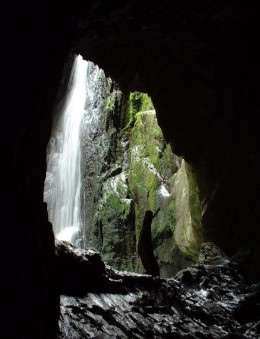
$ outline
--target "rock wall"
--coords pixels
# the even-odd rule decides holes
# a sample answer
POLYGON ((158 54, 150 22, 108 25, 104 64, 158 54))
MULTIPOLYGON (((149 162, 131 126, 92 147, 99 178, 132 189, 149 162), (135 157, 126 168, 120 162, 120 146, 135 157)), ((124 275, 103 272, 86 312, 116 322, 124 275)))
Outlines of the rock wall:
POLYGON ((4 284, 3 309, 8 310, 3 321, 5 328, 13 329, 12 337, 39 338, 54 338, 58 315, 58 296, 55 292, 52 265, 54 254, 54 240, 46 215, 46 206, 42 203, 43 187, 46 168, 46 148, 50 135, 52 108, 61 78, 62 68, 70 49, 99 64, 126 92, 138 90, 148 93, 152 98, 164 135, 171 144, 175 153, 185 158, 193 167, 198 180, 203 203, 202 214, 202 227, 206 238, 215 241, 229 256, 239 251, 241 261, 252 279, 259 279, 259 206, 259 170, 260 166, 259 151, 259 25, 258 2, 243 0, 198 1, 168 0, 156 1, 134 0, 123 2, 106 0, 89 2, 53 0, 51 5, 45 1, 16 3, 4 2, 2 10, 2 82, 4 89, 2 102, 2 163, 1 167, 2 219, 2 251, 3 263, 2 280, 4 284))
POLYGON ((134 261, 133 256, 135 252, 135 241, 133 207, 133 202, 129 195, 129 189, 127 183, 126 167, 128 162, 127 155, 127 143, 129 142, 122 137, 122 131, 127 121, 122 113, 122 94, 115 83, 110 79, 105 77, 104 71, 99 70, 99 74, 96 80, 96 85, 95 99, 91 107, 87 108, 87 113, 84 119, 84 123, 82 127, 82 152, 83 182, 84 189, 83 196, 83 206, 85 225, 85 242, 84 247, 94 247, 102 252, 104 260, 112 264, 116 267, 130 270, 134 269, 133 263, 134 261))
POLYGON ((152 247, 160 268, 161 277, 171 276, 186 265, 190 259, 195 259, 201 242, 200 217, 195 221, 196 208, 200 208, 199 200, 195 203, 191 200, 198 199, 198 194, 189 184, 187 166, 182 159, 173 154, 170 147, 166 142, 158 125, 155 111, 151 100, 147 94, 134 92, 124 96, 115 83, 104 75, 103 70, 98 70, 99 74, 97 78, 95 99, 91 107, 86 109, 87 113, 82 128, 82 143, 84 182, 83 206, 85 225, 85 242, 84 247, 93 247, 101 251, 104 260, 118 269, 141 272, 145 272, 137 252, 140 231, 146 211, 150 210, 155 214, 151 228, 152 247), (192 202, 194 209, 193 215, 190 209, 192 202))
POLYGON ((78 18, 78 11, 75 5, 54 0, 50 8, 46 2, 35 3, 31 2, 11 4, 6 2, 2 8, 3 18, 1 25, 3 36, 2 42, 3 52, 2 82, 4 88, 1 102, 3 127, 1 135, 2 141, 1 190, 3 198, 1 204, 2 226, 1 237, 2 241, 1 252, 3 260, 2 271, 3 294, 2 307, 6 310, 2 318, 3 330, 7 336, 14 338, 54 338, 56 332, 59 315, 59 296, 56 290, 53 265, 54 257, 54 238, 51 226, 48 222, 46 206, 43 202, 43 190, 46 171, 46 150, 51 130, 52 109, 61 79, 64 62, 67 58, 78 18), (12 322, 16 318, 16 327, 12 322), (10 252, 10 243, 13 248, 10 252))
MULTIPOLYGON (((195 214, 199 214, 200 204, 198 193, 194 186, 193 180, 181 180, 180 175, 191 177, 187 168, 188 165, 179 157, 174 155, 169 144, 167 144, 157 121, 156 113, 151 102, 148 106, 146 100, 146 105, 140 107, 135 115, 135 122, 130 133, 129 160, 129 186, 135 209, 135 227, 137 242, 146 210, 152 211, 155 215, 152 222, 151 228, 152 242, 153 250, 159 264, 161 277, 169 277, 188 264, 191 259, 196 259, 202 239, 200 218, 195 214), (178 237, 178 230, 183 233, 188 234, 193 234, 193 239, 186 244, 184 240, 178 237), (186 206, 186 210, 179 202, 181 199, 186 206), (188 195, 184 194, 183 191, 187 191, 188 195), (178 222, 182 217, 182 223, 178 222)), ((144 272, 139 257, 137 263, 137 271, 144 272)), ((140 99, 142 94, 138 94, 140 99)), ((147 99, 145 96, 142 100, 147 99)), ((130 96, 130 100, 134 98, 130 96)))
MULTIPOLYGON (((138 112, 136 115, 136 120, 130 136, 130 145, 129 156, 130 160, 129 177, 129 185, 135 206, 135 225, 137 238, 138 239, 145 213, 148 210, 157 213, 152 222, 151 228, 153 249, 159 263, 161 276, 171 276, 178 268, 178 263, 180 260, 179 252, 174 239, 174 233, 176 222, 176 196, 174 192, 176 173, 179 170, 181 159, 174 155, 171 150, 169 145, 167 145, 160 129, 158 125, 154 109, 138 112)), ((142 266, 139 259, 137 262, 137 270, 142 272, 142 266)))
POLYGON ((244 0, 215 2, 211 1, 170 1, 166 0, 149 2, 132 0, 128 5, 105 1, 96 4, 82 15, 77 39, 73 46, 86 57, 96 61, 112 77, 117 81, 125 92, 138 90, 150 94, 156 109, 159 124, 166 140, 170 143, 174 153, 184 158, 192 167, 198 182, 202 205, 201 215, 203 233, 206 241, 213 241, 231 256, 235 254, 247 271, 250 278, 255 279, 259 276, 259 262, 260 254, 257 240, 259 236, 259 190, 260 184, 258 172, 260 167, 259 152, 259 96, 259 50, 258 46, 259 26, 257 3, 244 0))
POLYGON ((198 185, 194 171, 188 163, 182 160, 181 166, 176 175, 175 185, 176 209, 176 224, 174 236, 176 242, 182 253, 196 260, 199 251, 202 238, 201 211, 201 201, 200 201, 198 185))

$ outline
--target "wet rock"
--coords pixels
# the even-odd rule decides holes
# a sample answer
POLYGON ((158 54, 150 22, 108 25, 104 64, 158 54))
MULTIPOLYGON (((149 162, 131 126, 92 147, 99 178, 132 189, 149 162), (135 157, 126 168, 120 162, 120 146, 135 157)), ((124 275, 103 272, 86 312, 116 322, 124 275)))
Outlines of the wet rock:
POLYGON ((153 212, 151 211, 146 211, 145 214, 143 223, 142 227, 140 231, 138 245, 138 253, 140 256, 143 265, 146 271, 146 273, 150 274, 154 276, 159 276, 160 274, 159 270, 159 266, 154 255, 152 246, 151 227, 152 222, 153 218, 153 212))
POLYGON ((99 68, 98 75, 95 79, 94 88, 95 92, 93 104, 88 107, 85 120, 82 126, 81 135, 82 153, 83 193, 84 226, 82 247, 93 247, 100 251, 104 260, 118 269, 134 270, 136 256, 135 243, 134 207, 133 200, 130 195, 128 184, 128 175, 126 169, 128 162, 127 149, 128 151, 128 143, 123 136, 123 131, 128 121, 128 110, 122 110, 124 98, 116 83, 109 78, 106 78, 104 72, 99 68))
POLYGON ((61 293, 78 294, 85 292, 87 290, 99 290, 100 285, 102 282, 102 277, 105 271, 105 265, 99 253, 91 249, 87 250, 76 248, 71 244, 69 242, 56 240, 55 243, 56 265, 56 273, 58 289, 61 293))
POLYGON ((71 295, 84 295, 88 292, 94 292, 98 293, 105 292, 126 294, 127 293, 141 287, 146 290, 150 290, 158 285, 160 280, 152 277, 153 276, 118 271, 105 264, 102 260, 99 252, 92 249, 80 249, 75 247, 67 241, 62 241, 56 240, 55 243, 56 265, 56 279, 58 291, 62 294, 71 295))
POLYGON ((200 254, 198 258, 198 261, 205 264, 212 264, 210 265, 217 264, 225 263, 229 261, 229 259, 224 253, 221 249, 216 246, 211 242, 206 242, 201 245, 200 254))
MULTIPOLYGON (((150 276, 117 271, 106 265, 99 264, 103 267, 99 272, 103 278, 99 280, 98 276, 92 272, 92 281, 97 278, 100 283, 98 292, 89 291, 89 287, 85 285, 85 291, 81 296, 65 295, 61 296, 60 332, 58 338, 182 338, 258 338, 260 334, 259 311, 259 284, 248 286, 240 273, 236 264, 226 257, 224 253, 212 243, 207 243, 202 245, 199 263, 181 271, 172 279, 161 279, 150 276)), ((84 251, 83 257, 88 261, 88 253, 84 251)), ((75 256, 79 259, 83 256, 75 256)))

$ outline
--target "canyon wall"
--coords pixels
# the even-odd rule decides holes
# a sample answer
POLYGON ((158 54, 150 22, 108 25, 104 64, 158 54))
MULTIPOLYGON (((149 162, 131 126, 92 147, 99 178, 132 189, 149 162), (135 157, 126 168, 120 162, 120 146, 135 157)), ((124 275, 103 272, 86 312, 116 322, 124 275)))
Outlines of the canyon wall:
POLYGON ((148 239, 139 245, 139 237, 146 211, 151 211, 154 215, 151 227, 152 248, 160 269, 161 277, 169 277, 188 264, 192 260, 196 260, 202 238, 201 232, 200 207, 199 195, 190 179, 192 173, 185 161, 173 154, 170 145, 166 143, 161 130, 157 123, 156 114, 151 100, 146 93, 134 92, 124 96, 117 84, 105 75, 102 70, 95 70, 92 75, 96 74, 94 98, 90 108, 86 102, 86 111, 81 130, 83 186, 82 194, 85 234, 83 247, 93 247, 101 252, 104 261, 118 269, 132 271, 145 272, 138 253, 138 246, 145 247, 148 239))

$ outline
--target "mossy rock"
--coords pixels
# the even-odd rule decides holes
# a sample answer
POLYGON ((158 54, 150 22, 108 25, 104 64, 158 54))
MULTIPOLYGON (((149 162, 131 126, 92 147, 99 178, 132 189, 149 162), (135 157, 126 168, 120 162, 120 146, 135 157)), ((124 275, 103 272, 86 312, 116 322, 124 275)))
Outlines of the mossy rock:
POLYGON ((189 165, 183 160, 181 167, 177 174, 176 181, 176 227, 174 237, 177 244, 183 254, 190 257, 195 260, 198 256, 202 239, 201 216, 201 210, 198 187, 195 174, 191 166, 189 165))
POLYGON ((158 124, 152 102, 147 94, 136 92, 123 96, 114 83, 108 80, 105 93, 104 114, 102 118, 103 130, 95 141, 98 148, 96 153, 98 173, 95 183, 98 200, 92 204, 94 216, 90 227, 92 234, 93 242, 102 253, 104 261, 119 269, 143 272, 142 264, 136 255, 136 251, 140 229, 142 225, 145 212, 150 209, 153 213, 159 210, 151 225, 153 248, 161 270, 161 276, 166 277, 174 273, 181 268, 181 263, 186 262, 182 255, 195 258, 201 241, 201 217, 199 197, 195 175, 192 168, 187 163, 181 163, 181 159, 173 154, 170 147, 165 141, 161 130, 158 124))
POLYGON ((103 183, 102 192, 102 198, 99 202, 98 210, 96 214, 96 225, 102 225, 101 235, 102 239, 102 243, 101 252, 104 260, 118 269, 134 269, 135 238, 133 208, 133 202, 130 196, 127 183, 126 172, 121 172, 120 174, 110 177, 103 183))
MULTIPOLYGON (((129 154, 129 186, 132 197, 135 203, 135 222, 136 236, 137 242, 146 209, 155 212, 160 209, 153 221, 151 227, 153 247, 158 257, 158 261, 162 263, 161 267, 170 262, 166 257, 171 256, 170 266, 174 262, 172 255, 174 247, 173 235, 175 224, 175 198, 173 192, 174 180, 170 180, 176 171, 176 158, 169 147, 164 140, 161 130, 157 122, 156 115, 154 109, 136 113, 134 126, 131 132, 129 154), (171 234, 170 238, 165 234, 171 234)), ((142 272, 142 265, 138 262, 137 269, 142 272)))

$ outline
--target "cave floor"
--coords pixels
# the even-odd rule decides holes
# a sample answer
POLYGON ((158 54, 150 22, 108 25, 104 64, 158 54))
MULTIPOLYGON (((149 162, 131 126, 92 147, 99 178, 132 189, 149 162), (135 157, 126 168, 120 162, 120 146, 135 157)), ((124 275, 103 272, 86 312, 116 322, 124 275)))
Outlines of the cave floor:
POLYGON ((151 276, 117 271, 106 265, 103 275, 105 277, 104 290, 100 289, 89 292, 82 292, 78 295, 66 293, 61 295, 60 333, 57 338, 212 338, 259 338, 260 323, 259 318, 259 284, 247 285, 240 273, 237 265, 214 247, 214 256, 200 255, 199 262, 177 273, 174 278, 166 279, 155 278, 151 276))

